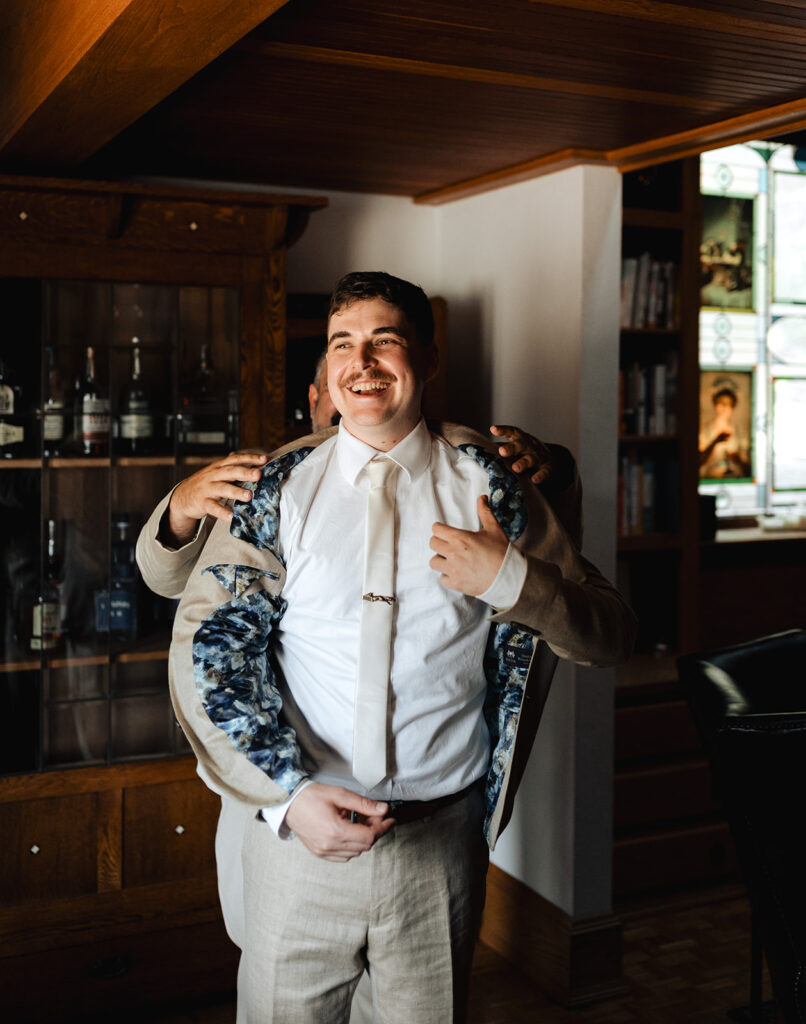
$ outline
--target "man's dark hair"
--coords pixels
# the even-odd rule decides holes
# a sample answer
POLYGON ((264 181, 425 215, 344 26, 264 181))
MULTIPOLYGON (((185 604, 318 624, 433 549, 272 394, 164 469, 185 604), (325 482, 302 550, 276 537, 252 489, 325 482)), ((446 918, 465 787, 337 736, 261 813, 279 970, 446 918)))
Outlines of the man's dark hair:
POLYGON ((419 343, 426 348, 433 344, 434 320, 429 300, 421 287, 383 272, 353 272, 342 277, 335 285, 330 302, 328 318, 354 302, 379 298, 400 310, 415 330, 419 343))

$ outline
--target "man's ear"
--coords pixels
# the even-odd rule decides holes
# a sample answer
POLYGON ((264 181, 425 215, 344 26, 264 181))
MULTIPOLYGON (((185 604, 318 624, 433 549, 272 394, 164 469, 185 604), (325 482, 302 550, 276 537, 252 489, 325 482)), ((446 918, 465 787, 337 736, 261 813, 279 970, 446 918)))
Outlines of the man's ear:
POLYGON ((439 367, 439 352, 436 344, 431 344, 423 355, 423 382, 427 383, 436 377, 439 367))
POLYGON ((313 419, 317 403, 319 398, 319 394, 317 389, 313 383, 311 383, 308 390, 309 408, 309 412, 311 419, 313 419))

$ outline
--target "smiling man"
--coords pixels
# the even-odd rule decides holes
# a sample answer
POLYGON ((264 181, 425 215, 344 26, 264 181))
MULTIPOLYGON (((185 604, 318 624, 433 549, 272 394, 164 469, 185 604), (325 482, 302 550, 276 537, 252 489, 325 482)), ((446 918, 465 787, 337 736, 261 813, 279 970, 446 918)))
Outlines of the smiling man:
POLYGON ((381 1017, 388 1024, 441 1024, 464 1020, 470 965, 483 902, 488 849, 506 824, 557 655, 588 664, 612 664, 628 656, 634 631, 634 617, 614 589, 580 554, 540 494, 519 484, 480 436, 458 427, 430 430, 419 413, 423 387, 437 366, 430 306, 422 289, 385 273, 347 274, 333 292, 328 325, 327 382, 331 399, 342 418, 337 430, 283 449, 263 467, 250 502, 236 503, 231 523, 221 520, 213 528, 177 613, 169 668, 175 709, 210 786, 252 808, 242 839, 246 928, 239 982, 239 1018, 252 1024, 347 1021, 352 991, 368 964, 381 1017), (383 557, 389 581, 376 592, 365 587, 365 557, 377 530, 370 484, 382 492, 392 551, 383 557), (364 702, 366 674, 383 702, 364 702))

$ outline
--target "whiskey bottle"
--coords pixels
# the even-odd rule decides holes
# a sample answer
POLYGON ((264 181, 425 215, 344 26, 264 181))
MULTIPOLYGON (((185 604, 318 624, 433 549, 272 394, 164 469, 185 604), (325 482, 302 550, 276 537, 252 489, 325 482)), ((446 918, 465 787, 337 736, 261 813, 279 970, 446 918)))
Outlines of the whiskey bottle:
POLYGON ((62 376, 56 363, 54 352, 52 348, 47 348, 49 364, 48 381, 48 394, 43 411, 43 431, 44 455, 50 457, 55 457, 62 454, 66 439, 69 435, 65 405, 64 385, 62 376))
POLYGON ((31 650, 40 651, 51 651, 58 647, 62 638, 62 621, 63 615, 61 586, 56 555, 56 522, 50 518, 47 522, 48 539, 43 582, 32 611, 32 624, 30 644, 31 650))
POLYGON ((19 458, 23 452, 25 441, 25 427, 21 412, 22 391, 9 366, 0 357, 0 458, 19 458))
POLYGON ((179 429, 179 440, 184 451, 188 453, 223 453, 227 438, 228 416, 228 405, 217 384, 210 351, 210 345, 205 343, 200 348, 199 365, 191 385, 181 402, 181 425, 179 429))
POLYGON ((110 428, 109 399, 102 394, 96 377, 95 366, 95 352, 93 346, 88 346, 86 350, 85 372, 77 388, 75 413, 77 424, 77 431, 81 444, 80 453, 86 456, 107 456, 109 451, 109 434, 110 428))
POLYGON ((138 630, 137 599, 137 575, 134 544, 129 537, 130 519, 128 513, 114 513, 112 519, 114 535, 112 543, 112 558, 109 589, 103 588, 95 592, 95 631, 101 633, 109 632, 115 640, 130 640, 136 637, 138 630))
POLYGON ((130 375, 122 404, 118 449, 123 453, 134 455, 147 454, 151 451, 154 437, 154 420, 149 399, 143 388, 141 377, 141 362, 140 339, 134 335, 132 342, 130 375))

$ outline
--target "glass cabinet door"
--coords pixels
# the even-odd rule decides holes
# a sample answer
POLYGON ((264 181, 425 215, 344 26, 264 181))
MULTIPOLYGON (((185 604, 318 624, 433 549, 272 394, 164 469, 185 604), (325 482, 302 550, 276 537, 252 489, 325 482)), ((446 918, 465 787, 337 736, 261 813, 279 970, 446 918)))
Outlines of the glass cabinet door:
POLYGON ((140 579, 133 555, 136 535, 161 496, 195 468, 239 447, 239 294, 234 288, 52 280, 2 279, 0 289, 6 324, 0 356, 0 538, 2 636, 0 640, 0 698, 6 711, 6 736, 0 750, 0 772, 9 773, 177 754, 187 749, 171 710, 167 684, 167 656, 175 602, 153 595, 140 579))

